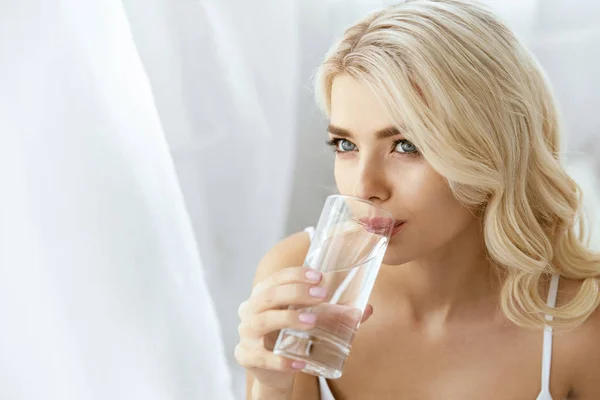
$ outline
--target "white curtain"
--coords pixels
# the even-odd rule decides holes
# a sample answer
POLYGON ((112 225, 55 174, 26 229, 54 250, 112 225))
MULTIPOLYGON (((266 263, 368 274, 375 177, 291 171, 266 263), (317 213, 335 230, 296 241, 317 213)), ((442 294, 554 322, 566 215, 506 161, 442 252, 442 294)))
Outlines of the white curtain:
POLYGON ((206 268, 206 275, 223 328, 223 337, 229 362, 235 377, 235 387, 238 398, 243 398, 243 371, 234 363, 233 350, 238 340, 237 325, 237 307, 248 294, 257 263, 270 246, 284 235, 292 184, 297 132, 297 98, 299 90, 298 3, 290 1, 271 1, 249 2, 222 1, 124 0, 135 41, 151 82, 157 106, 171 149, 206 268))
POLYGON ((121 2, 114 0, 83 2, 75 0, 13 0, 0 3, 0 181, 2 189, 0 225, 0 398, 9 400, 204 399, 232 399, 230 373, 226 366, 216 313, 206 285, 188 215, 153 100, 149 84, 135 48, 121 2))

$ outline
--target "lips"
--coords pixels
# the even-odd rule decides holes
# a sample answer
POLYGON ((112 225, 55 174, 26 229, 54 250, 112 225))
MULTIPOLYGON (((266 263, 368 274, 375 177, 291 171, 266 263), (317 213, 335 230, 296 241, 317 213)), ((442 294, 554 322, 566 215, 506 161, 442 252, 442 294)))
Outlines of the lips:
POLYGON ((404 221, 397 220, 383 217, 375 217, 373 218, 361 218, 360 221, 364 228, 369 232, 386 236, 392 227, 392 235, 394 235, 401 227, 404 223, 404 221))
POLYGON ((392 236, 396 235, 403 227, 405 223, 405 221, 396 221, 394 228, 391 235, 392 236))

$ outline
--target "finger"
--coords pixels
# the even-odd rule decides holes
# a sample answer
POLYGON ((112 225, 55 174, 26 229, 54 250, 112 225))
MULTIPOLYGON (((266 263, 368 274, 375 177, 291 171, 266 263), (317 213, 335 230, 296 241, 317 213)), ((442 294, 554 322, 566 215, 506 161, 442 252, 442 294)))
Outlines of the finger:
POLYGON ((359 308, 357 308, 345 305, 324 303, 316 307, 318 310, 318 318, 319 328, 339 337, 340 338, 345 338, 349 340, 355 333, 362 318, 363 314, 359 308))
POLYGON ((251 297, 243 307, 240 312, 240 317, 243 321, 254 315, 268 310, 277 309, 291 305, 301 307, 313 306, 322 302, 327 299, 327 293, 326 289, 322 287, 304 283, 288 283, 290 284, 279 285, 271 287, 251 297))
POLYGON ((312 328, 316 325, 317 319, 317 315, 313 313, 293 310, 268 310, 256 315, 241 323, 238 328, 240 338, 247 338, 254 339, 262 337, 272 332, 287 328, 303 330, 307 330, 312 328))
POLYGON ((361 323, 363 323, 369 319, 373 313, 373 308, 369 303, 365 308, 362 318, 361 323))
POLYGON ((305 267, 289 267, 281 270, 258 283, 253 290, 252 295, 259 293, 264 290, 271 287, 291 283, 311 283, 316 284, 320 282, 322 278, 322 273, 314 269, 305 267))
POLYGON ((266 370, 286 372, 293 372, 305 367, 305 363, 299 362, 276 355, 268 351, 261 347, 250 347, 239 344, 235 350, 235 357, 238 363, 243 367, 247 369, 253 369, 253 368, 266 370))
POLYGON ((238 315, 241 319, 242 318, 245 307, 246 308, 248 301, 246 300, 239 305, 238 310, 238 315))

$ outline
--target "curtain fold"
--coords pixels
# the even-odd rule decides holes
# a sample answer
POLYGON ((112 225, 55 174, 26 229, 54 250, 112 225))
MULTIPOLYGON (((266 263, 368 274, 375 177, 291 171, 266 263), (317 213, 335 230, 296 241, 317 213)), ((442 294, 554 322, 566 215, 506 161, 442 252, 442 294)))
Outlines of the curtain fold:
POLYGON ((235 377, 235 387, 238 397, 242 398, 244 373, 233 358, 233 350, 238 341, 237 307, 249 294, 257 263, 265 252, 285 235, 297 142, 299 138, 297 130, 297 97, 302 85, 299 81, 298 10, 300 2, 271 0, 256 2, 243 2, 228 0, 173 1, 165 0, 125 0, 124 4, 132 29, 134 40, 149 77, 159 113, 172 153, 206 268, 206 276, 223 329, 223 338, 229 362, 235 377))
POLYGON ((58 399, 232 399, 230 373, 226 365, 218 318, 206 284, 191 225, 147 78, 138 56, 121 1, 79 2, 74 0, 12 1, 0 5, 0 176, 3 194, 0 209, 0 314, 3 324, 0 334, 0 398, 13 400, 58 399))

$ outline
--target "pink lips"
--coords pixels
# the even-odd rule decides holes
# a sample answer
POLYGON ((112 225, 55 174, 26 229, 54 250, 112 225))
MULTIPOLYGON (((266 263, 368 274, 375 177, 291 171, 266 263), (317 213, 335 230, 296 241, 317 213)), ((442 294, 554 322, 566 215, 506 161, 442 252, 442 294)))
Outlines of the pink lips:
POLYGON ((402 221, 381 217, 374 217, 372 218, 361 218, 360 221, 361 223, 367 231, 378 234, 385 235, 389 232, 389 230, 393 225, 392 232, 392 236, 396 234, 404 224, 404 221, 402 221))
POLYGON ((396 221, 394 228, 391 235, 392 237, 398 233, 403 227, 405 223, 405 221, 396 221))

